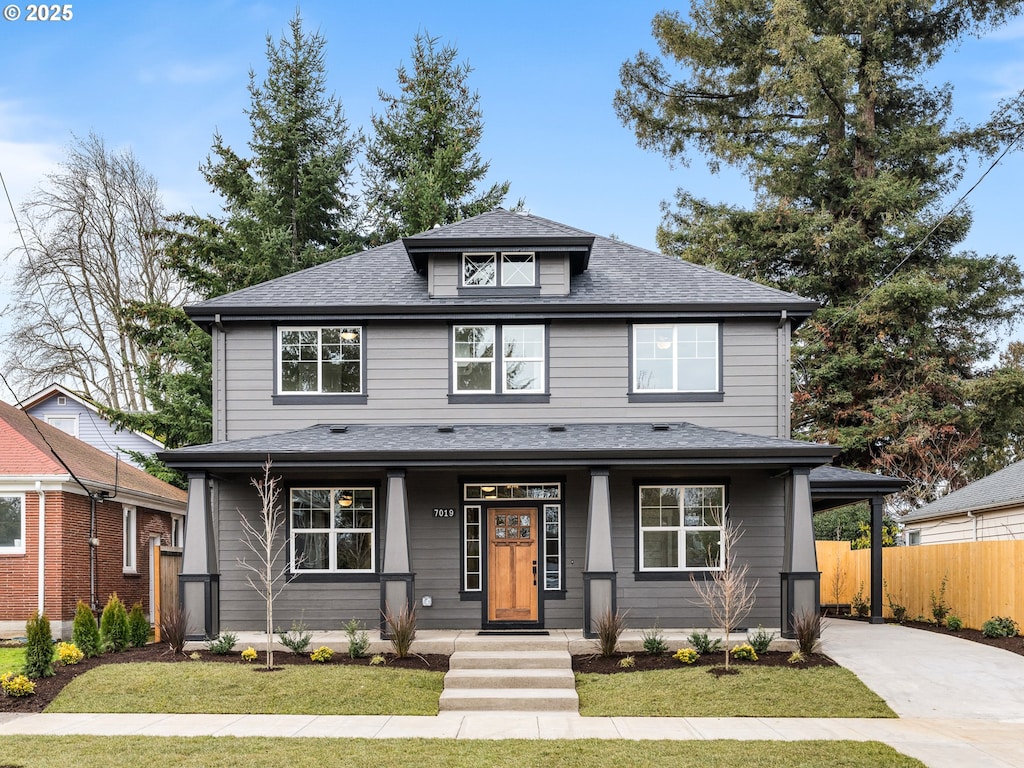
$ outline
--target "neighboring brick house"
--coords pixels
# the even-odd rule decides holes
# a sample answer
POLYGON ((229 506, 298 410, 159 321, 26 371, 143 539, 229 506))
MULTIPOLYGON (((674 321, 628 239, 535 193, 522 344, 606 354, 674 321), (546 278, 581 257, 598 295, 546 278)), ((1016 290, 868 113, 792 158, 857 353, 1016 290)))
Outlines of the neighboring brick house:
POLYGON ((83 600, 100 609, 114 591, 128 607, 139 601, 150 616, 152 609, 152 543, 168 547, 181 544, 186 493, 5 403, 0 403, 0 584, 4 585, 0 608, 0 637, 24 635, 26 620, 37 610, 49 616, 53 637, 69 637, 77 601, 83 600))
POLYGON ((250 482, 269 456, 282 483, 280 500, 288 518, 281 564, 287 571, 275 608, 276 621, 337 630, 350 618, 377 625, 383 611, 415 603, 420 628, 592 630, 605 611, 628 610, 631 626, 706 627, 712 623, 692 584, 722 569, 726 559, 747 564, 760 583, 749 624, 790 628, 794 610, 818 610, 819 590, 812 517, 817 498, 829 503, 878 495, 891 479, 828 467, 838 448, 790 439, 791 332, 817 308, 813 301, 531 215, 497 210, 188 307, 189 317, 213 336, 214 443, 159 453, 169 464, 189 473, 189 518, 180 583, 193 637, 263 626, 264 600, 246 584, 241 516, 254 517, 260 506, 250 482), (734 552, 722 552, 725 520, 743 527, 734 552))

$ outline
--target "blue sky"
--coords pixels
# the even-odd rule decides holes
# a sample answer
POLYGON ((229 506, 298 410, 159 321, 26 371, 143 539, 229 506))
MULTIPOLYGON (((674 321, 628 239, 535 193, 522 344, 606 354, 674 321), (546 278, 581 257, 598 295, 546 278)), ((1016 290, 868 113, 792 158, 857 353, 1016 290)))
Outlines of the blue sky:
MULTIPOLYGON (((448 1, 414 2, 307 0, 300 5, 306 28, 326 36, 328 86, 343 103, 350 126, 369 129, 369 116, 380 109, 377 88, 395 93, 395 67, 408 60, 414 34, 424 31, 454 45, 474 69, 469 84, 478 91, 486 127, 480 153, 491 162, 491 180, 511 180, 510 202, 522 197, 531 212, 603 235, 613 234, 636 245, 652 248, 661 204, 681 186, 710 199, 742 204, 752 199, 744 179, 734 172, 711 176, 698 156, 689 168, 672 167, 659 155, 637 149, 631 132, 617 121, 611 106, 621 63, 641 49, 654 50, 649 22, 663 8, 686 10, 686 3, 556 0, 509 3, 448 1)), ((216 211, 217 203, 197 170, 208 153, 216 129, 234 149, 246 153, 249 68, 263 80, 266 35, 279 39, 295 9, 295 2, 248 2, 241 0, 154 2, 72 2, 73 19, 59 22, 25 22, 27 3, 17 2, 23 19, 0 23, 0 168, 16 207, 53 170, 72 134, 98 133, 113 148, 129 147, 159 182, 167 210, 216 211)), ((958 116, 971 121, 982 119, 1004 98, 1024 87, 1024 23, 1016 23, 951 52, 931 75, 935 82, 951 82, 958 116)), ((1024 160, 1013 156, 1001 164, 970 198, 976 222, 965 247, 984 252, 1024 254, 1018 184, 1024 160)), ((0 198, 0 255, 17 245, 7 201, 0 198)), ((17 262, 17 254, 0 261, 0 308, 11 299, 6 288, 17 262)), ((984 169, 972 164, 959 191, 967 190, 984 169)))

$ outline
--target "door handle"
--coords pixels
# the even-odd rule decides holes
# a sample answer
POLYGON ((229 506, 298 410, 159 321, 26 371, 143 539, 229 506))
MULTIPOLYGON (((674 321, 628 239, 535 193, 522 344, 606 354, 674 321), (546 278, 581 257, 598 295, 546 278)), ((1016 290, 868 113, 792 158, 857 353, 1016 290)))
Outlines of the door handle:
POLYGON ((533 560, 532 565, 533 585, 536 586, 537 584, 537 560, 533 560))

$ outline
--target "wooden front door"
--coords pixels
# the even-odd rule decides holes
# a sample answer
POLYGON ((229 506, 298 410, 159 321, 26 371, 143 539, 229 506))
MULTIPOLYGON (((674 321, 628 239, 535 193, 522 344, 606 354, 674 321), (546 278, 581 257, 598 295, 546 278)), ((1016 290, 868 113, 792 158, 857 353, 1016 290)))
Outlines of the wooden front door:
POLYGON ((489 621, 534 622, 538 620, 538 538, 537 525, 538 511, 534 508, 489 508, 488 513, 488 617, 489 621))

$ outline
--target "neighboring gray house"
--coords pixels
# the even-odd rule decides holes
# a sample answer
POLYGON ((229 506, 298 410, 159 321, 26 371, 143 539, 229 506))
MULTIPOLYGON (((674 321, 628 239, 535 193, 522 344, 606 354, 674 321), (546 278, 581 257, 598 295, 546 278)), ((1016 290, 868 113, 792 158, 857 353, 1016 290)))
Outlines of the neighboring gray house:
POLYGON ((902 517, 906 543, 909 545, 1024 538, 1024 462, 1017 462, 961 488, 902 517))
POLYGON ((18 407, 33 416, 52 425, 94 447, 112 456, 119 455, 121 460, 142 468, 125 452, 130 450, 146 454, 151 454, 163 449, 163 444, 156 439, 142 433, 127 429, 117 429, 102 415, 94 402, 58 384, 54 384, 24 399, 18 407))
MULTIPOLYGON (((794 609, 818 609, 811 470, 829 464, 837 448, 790 439, 790 334, 817 307, 813 301, 530 215, 498 210, 191 306, 187 314, 214 339, 214 443, 160 453, 169 464, 190 474, 189 511, 181 585, 193 637, 263 627, 264 605, 237 562, 253 555, 241 541, 240 513, 253 517, 259 508, 250 480, 269 456, 282 484, 288 578, 275 607, 276 621, 336 630, 351 618, 376 625, 383 611, 414 603, 420 628, 582 628, 589 633, 602 612, 628 609, 631 626, 706 627, 711 623, 691 584, 722 568, 722 518, 742 527, 743 537, 730 556, 761 582, 749 624, 788 627, 794 609)), ((813 488, 830 500, 878 492, 875 476, 839 471, 813 488)))

